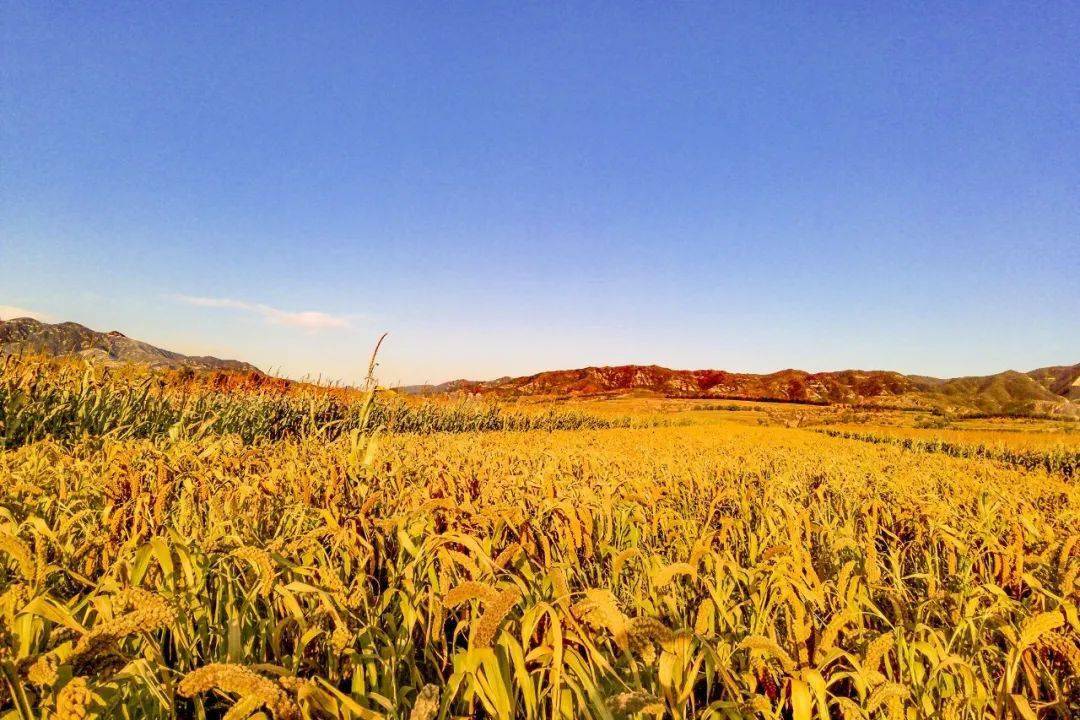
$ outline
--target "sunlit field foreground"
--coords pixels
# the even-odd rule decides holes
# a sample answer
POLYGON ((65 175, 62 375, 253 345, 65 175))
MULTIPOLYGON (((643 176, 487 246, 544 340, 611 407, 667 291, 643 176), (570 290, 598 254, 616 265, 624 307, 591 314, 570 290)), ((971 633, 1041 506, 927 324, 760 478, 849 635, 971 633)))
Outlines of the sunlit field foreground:
POLYGON ((5 718, 474 718, 1068 718, 1079 713, 1080 489, 1062 474, 791 429, 716 423, 707 425, 440 433, 379 433, 361 423, 331 439, 316 433, 285 433, 273 442, 235 432, 163 432, 128 438, 84 433, 29 438, 0 453, 0 717, 5 718))

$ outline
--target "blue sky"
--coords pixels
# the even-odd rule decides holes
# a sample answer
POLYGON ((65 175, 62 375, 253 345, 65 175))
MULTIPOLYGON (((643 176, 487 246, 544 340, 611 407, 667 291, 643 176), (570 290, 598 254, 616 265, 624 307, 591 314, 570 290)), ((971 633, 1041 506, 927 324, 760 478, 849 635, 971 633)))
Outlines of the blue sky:
POLYGON ((0 317, 22 310, 126 333, 176 350, 239 357, 284 373, 356 380, 379 331, 390 331, 380 371, 385 382, 480 378, 594 364, 646 363, 739 370, 883 368, 942 376, 1080 362, 1080 6, 1074 3, 473 3, 329 4, 26 3, 9 0, 0 9, 0 317))

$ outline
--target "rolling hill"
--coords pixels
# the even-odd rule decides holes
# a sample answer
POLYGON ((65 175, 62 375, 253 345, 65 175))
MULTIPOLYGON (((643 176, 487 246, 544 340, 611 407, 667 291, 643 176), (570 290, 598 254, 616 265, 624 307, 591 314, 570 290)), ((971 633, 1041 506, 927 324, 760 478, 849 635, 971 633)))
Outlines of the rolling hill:
POLYGON ((789 369, 767 374, 732 373, 720 370, 673 370, 655 365, 643 366, 590 367, 572 370, 548 371, 524 377, 506 377, 490 381, 457 380, 439 385, 413 386, 400 389, 417 394, 465 394, 509 398, 532 397, 612 397, 630 395, 648 395, 671 398, 700 398, 775 401, 821 404, 857 404, 904 408, 937 409, 950 412, 1080 417, 1080 364, 1043 368, 1025 373, 1009 371, 989 376, 943 379, 884 371, 849 370, 817 373, 789 369))
MULTIPOLYGON (((1027 372, 1007 371, 993 375, 944 379, 877 370, 849 370, 815 373, 792 369, 766 374, 737 373, 720 370, 674 370, 654 365, 632 365, 548 371, 521 377, 507 377, 486 381, 457 380, 437 385, 405 386, 396 390, 417 395, 475 395, 498 399, 535 398, 596 398, 633 396, 863 405, 989 415, 1033 415, 1080 418, 1080 364, 1041 368, 1027 372)), ((109 364, 138 363, 157 368, 187 368, 263 374, 247 362, 203 356, 187 356, 129 338, 117 331, 98 332, 72 322, 51 324, 28 318, 0 321, 0 354, 28 352, 57 356, 81 356, 109 364)))
POLYGON ((194 369, 221 370, 260 373, 257 368, 245 362, 206 356, 189 356, 163 349, 127 337, 118 331, 98 332, 73 322, 51 324, 28 318, 17 318, 8 321, 0 320, 0 354, 26 352, 55 356, 80 356, 111 364, 138 363, 153 367, 174 368, 189 367, 194 369))

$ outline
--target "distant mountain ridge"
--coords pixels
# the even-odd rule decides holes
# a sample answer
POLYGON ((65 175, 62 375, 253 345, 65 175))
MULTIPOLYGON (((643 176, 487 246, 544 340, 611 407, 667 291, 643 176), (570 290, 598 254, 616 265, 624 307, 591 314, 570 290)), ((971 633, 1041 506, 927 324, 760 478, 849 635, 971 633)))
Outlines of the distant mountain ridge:
POLYGON ((700 398, 778 401, 825 404, 853 404, 932 409, 972 413, 1080 417, 1080 364, 1042 368, 1025 373, 1008 371, 989 376, 943 379, 884 371, 849 370, 817 373, 789 369, 767 374, 732 373, 720 370, 673 370, 655 365, 639 366, 589 367, 571 370, 549 371, 521 377, 506 377, 490 381, 457 380, 438 385, 412 386, 399 389, 416 394, 474 394, 505 398, 536 396, 571 397, 598 397, 636 394, 675 398, 700 398))
MULTIPOLYGON (((633 365, 548 371, 520 377, 507 377, 486 381, 457 380, 437 385, 405 386, 396 390, 417 395, 469 394, 501 399, 532 397, 566 398, 571 397, 594 398, 640 395, 656 397, 772 401, 826 404, 850 404, 987 414, 1032 415, 1080 418, 1080 363, 1036 369, 1028 372, 1007 371, 993 375, 944 379, 885 371, 848 370, 817 373, 789 369, 767 374, 734 373, 721 370, 674 370, 654 365, 633 365)), ((52 324, 29 318, 0 321, 0 355, 27 352, 58 356, 79 356, 111 364, 138 363, 161 368, 187 368, 263 374, 255 366, 241 361, 179 354, 127 337, 118 331, 98 332, 72 322, 52 324)))
POLYGON ((256 367, 246 362, 206 356, 190 356, 163 349, 128 337, 117 331, 97 332, 72 321, 52 324, 25 317, 0 322, 0 354, 12 354, 20 352, 29 352, 55 356, 81 356, 107 363, 140 363, 153 367, 176 368, 187 367, 195 369, 220 370, 261 373, 256 367))

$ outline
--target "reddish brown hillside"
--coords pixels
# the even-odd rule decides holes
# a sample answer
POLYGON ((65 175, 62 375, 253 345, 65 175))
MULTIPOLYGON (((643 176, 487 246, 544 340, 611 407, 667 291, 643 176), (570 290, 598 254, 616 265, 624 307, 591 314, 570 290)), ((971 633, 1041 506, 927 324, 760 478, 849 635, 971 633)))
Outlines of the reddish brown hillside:
POLYGON ((549 371, 523 377, 481 382, 459 381, 435 388, 435 392, 461 392, 505 396, 547 395, 564 396, 582 396, 643 391, 669 397, 763 399, 819 403, 854 402, 860 399, 900 395, 922 389, 930 384, 926 381, 917 381, 897 373, 878 371, 848 371, 813 374, 797 370, 785 370, 766 375, 759 375, 712 370, 673 370, 657 366, 631 366, 591 367, 573 370, 549 371))
POLYGON ((654 365, 644 366, 629 365, 543 372, 528 376, 487 381, 459 380, 436 386, 418 386, 404 390, 425 394, 464 393, 509 398, 531 396, 556 397, 598 397, 631 394, 650 394, 667 397, 762 400, 828 404, 839 403, 931 408, 973 413, 1042 414, 1073 416, 1080 414, 1080 406, 1069 398, 1076 392, 1073 384, 1080 375, 1080 365, 1046 368, 1026 373, 1008 371, 996 375, 946 380, 887 371, 848 370, 818 373, 789 369, 763 375, 712 370, 673 370, 654 365))

